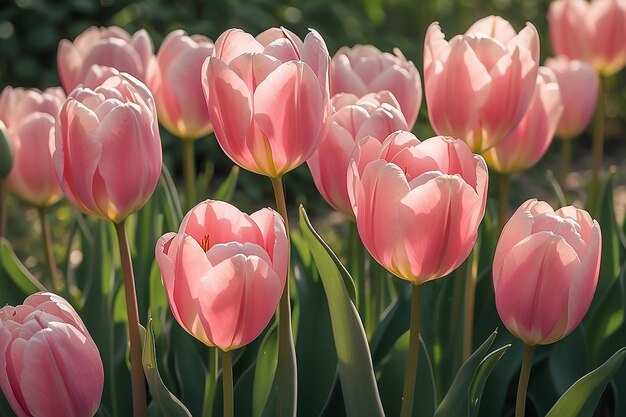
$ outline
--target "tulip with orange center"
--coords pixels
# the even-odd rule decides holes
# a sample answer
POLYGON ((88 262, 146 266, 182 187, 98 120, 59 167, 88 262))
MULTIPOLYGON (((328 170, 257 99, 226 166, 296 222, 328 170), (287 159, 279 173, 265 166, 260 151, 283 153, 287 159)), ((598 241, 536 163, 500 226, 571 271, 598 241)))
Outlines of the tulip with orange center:
POLYGON ((247 170, 274 178, 278 178, 306 161, 318 147, 325 135, 325 124, 330 111, 328 84, 328 72, 329 58, 325 43, 319 34, 312 29, 303 42, 289 30, 273 28, 264 32, 255 38, 249 34, 237 29, 228 30, 219 37, 215 43, 214 55, 205 61, 202 71, 202 82, 210 116, 218 142, 226 154, 236 163, 247 170))
POLYGON ((102 362, 98 349, 78 314, 66 300, 57 295, 46 292, 39 292, 26 298, 23 304, 15 307, 8 305, 0 309, 0 386, 10 406, 18 417, 54 417, 58 416, 77 417, 92 417, 99 408, 104 382, 104 374, 102 362))
POLYGON ((394 48, 393 54, 381 51, 373 45, 356 45, 352 47, 342 47, 336 52, 331 61, 330 72, 330 79, 331 97, 341 93, 351 93, 359 97, 386 90, 391 92, 396 98, 408 125, 408 130, 412 129, 415 124, 421 104, 422 96, 422 89, 420 75, 412 61, 406 59, 398 48, 394 48))
POLYGON ((167 233, 159 239, 156 248, 156 257, 161 271, 171 310, 177 321, 190 334, 207 345, 227 351, 246 345, 256 338, 267 325, 274 314, 286 282, 288 266, 288 251, 286 230, 281 215, 270 209, 262 209, 250 215, 243 213, 233 206, 225 202, 208 200, 199 204, 186 214, 177 233, 167 233))
POLYGON ((336 95, 332 100, 334 111, 330 118, 326 136, 317 150, 307 161, 310 170, 315 184, 320 193, 330 205, 350 219, 354 218, 348 194, 347 182, 347 173, 350 159, 356 142, 366 136, 371 136, 382 141, 390 134, 398 130, 407 130, 408 127, 399 105, 392 93, 386 91, 376 94, 368 94, 359 99, 356 95, 344 93, 336 95))
POLYGON ((483 152, 500 142, 520 122, 532 99, 539 65, 539 39, 537 31, 530 22, 518 34, 509 22, 498 16, 490 16, 477 21, 462 35, 457 35, 447 42, 438 22, 431 24, 426 33, 424 51, 424 83, 430 124, 439 135, 449 135, 464 140, 473 152, 483 152))
POLYGON ((112 67, 121 72, 128 73, 145 83, 151 78, 155 68, 156 62, 152 40, 146 30, 142 29, 138 31, 132 36, 123 29, 115 26, 105 27, 98 27, 92 26, 79 35, 73 42, 65 39, 59 43, 57 59, 58 72, 61 83, 68 94, 80 84, 84 83, 87 74, 93 66, 112 67))

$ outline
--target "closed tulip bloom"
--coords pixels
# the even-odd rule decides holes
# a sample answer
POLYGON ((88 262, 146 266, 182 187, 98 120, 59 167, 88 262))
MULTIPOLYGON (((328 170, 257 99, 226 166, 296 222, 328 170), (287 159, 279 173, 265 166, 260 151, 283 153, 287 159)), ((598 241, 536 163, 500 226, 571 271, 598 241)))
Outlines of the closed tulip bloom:
POLYGON ((448 135, 464 140, 473 152, 481 153, 495 145, 514 129, 524 115, 532 99, 539 65, 539 38, 535 27, 529 23, 518 34, 506 20, 496 16, 489 16, 474 23, 464 35, 457 35, 447 42, 437 22, 431 24, 426 33, 424 52, 424 74, 426 99, 431 126, 439 135, 448 135))
POLYGON ((329 58, 325 43, 317 32, 311 31, 303 42, 296 36, 285 29, 271 29, 261 34, 256 38, 238 29, 231 29, 222 34, 215 43, 214 56, 205 61, 202 71, 202 82, 210 116, 217 139, 224 152, 236 163, 247 170, 274 178, 278 178, 306 161, 317 148, 325 134, 324 127, 330 111, 330 103, 328 89, 328 72, 329 58))
POLYGON ((563 104, 558 83, 554 74, 549 68, 540 67, 533 99, 525 115, 516 128, 499 143, 483 154, 490 168, 500 173, 510 174, 528 169, 536 164, 544 155, 552 142, 557 126, 563 112, 563 104))
POLYGON ((150 37, 144 29, 138 31, 132 36, 121 28, 113 26, 107 27, 96 27, 92 26, 79 35, 73 42, 63 39, 58 46, 57 64, 61 83, 68 94, 76 87, 84 82, 86 75, 93 65, 112 67, 122 72, 128 73, 145 83, 150 79, 155 68, 154 46, 150 37))
POLYGON ((370 138, 361 139, 357 147, 348 172, 349 195, 361 240, 370 253, 378 262, 395 275, 416 285, 444 276, 456 268, 467 258, 477 238, 478 228, 484 214, 487 193, 488 173, 486 164, 481 156, 473 154, 462 140, 438 136, 421 142, 409 132, 395 132, 386 139, 382 146, 369 147, 370 138))
POLYGON ((92 417, 99 407, 103 389, 104 377, 103 366, 98 349, 78 315, 69 303, 58 295, 46 292, 40 292, 30 296, 24 300, 24 304, 15 307, 7 305, 0 310, 0 386, 14 413, 19 417, 54 417, 58 416, 77 417, 92 417))
POLYGON ((626 64, 626 0, 594 0, 590 2, 583 0, 556 0, 551 3, 548 13, 548 19, 551 44, 556 55, 562 55, 572 59, 580 59, 589 62, 601 75, 608 76, 620 71, 626 64))
POLYGON ((563 105, 563 113, 557 127, 557 135, 563 139, 571 139, 581 133, 587 126, 591 120, 595 109, 599 86, 599 77, 591 65, 581 60, 570 60, 565 57, 561 56, 556 58, 550 58, 545 61, 545 65, 553 71, 559 84, 563 105))
POLYGON ((366 136, 377 138, 380 145, 389 134, 399 130, 408 130, 407 124, 396 100, 391 92, 383 92, 376 94, 369 94, 359 99, 356 95, 345 93, 333 97, 332 101, 335 111, 330 118, 329 128, 325 137, 318 149, 307 161, 310 170, 316 187, 328 203, 334 208, 349 218, 354 218, 347 190, 346 176, 349 163, 356 141, 366 136))
POLYGON ((341 93, 351 93, 361 97, 369 93, 375 93, 385 90, 391 91, 396 98, 404 115, 410 130, 415 124, 421 104, 422 96, 422 88, 419 73, 412 61, 406 59, 398 48, 394 48, 394 53, 382 52, 373 45, 356 45, 351 48, 347 47, 340 48, 331 60, 330 72, 331 96, 341 93))
POLYGON ((167 233, 157 241, 156 256, 172 313, 181 326, 193 336, 207 345, 226 351, 246 345, 256 338, 267 325, 274 314, 286 282, 288 263, 288 247, 286 231, 281 216, 271 209, 262 209, 249 216, 226 202, 206 200, 189 211, 182 222, 178 233, 167 233))
POLYGON ((7 135, 13 154, 13 166, 7 181, 10 189, 22 199, 30 204, 40 207, 52 206, 62 198, 63 193, 55 174, 50 148, 54 140, 54 132, 55 118, 65 98, 62 88, 52 88, 42 91, 35 89, 27 89, 6 87, 0 96, 0 118, 7 127, 7 135))
POLYGON ((176 30, 167 35, 161 46, 157 55, 157 68, 154 79, 150 82, 150 88, 154 95, 161 123, 172 133, 180 138, 192 140, 205 136, 211 132, 212 128, 201 84, 201 71, 203 63, 213 53, 213 42, 207 37, 200 35, 189 36, 182 30, 176 30))
POLYGON ((584 317, 592 301, 597 283, 601 256, 601 233, 599 225, 586 211, 570 206, 554 211, 547 203, 533 199, 525 202, 514 214, 503 229, 496 249, 493 266, 493 280, 497 310, 503 322, 510 332, 530 346, 538 344, 548 344, 557 341, 571 333, 584 317))
POLYGON ((151 196, 160 176, 162 165, 161 143, 159 134, 156 109, 152 95, 145 85, 130 75, 125 74, 111 77, 94 90, 83 88, 76 88, 64 103, 56 120, 53 157, 56 173, 66 197, 75 206, 86 213, 118 223, 141 208, 151 196))

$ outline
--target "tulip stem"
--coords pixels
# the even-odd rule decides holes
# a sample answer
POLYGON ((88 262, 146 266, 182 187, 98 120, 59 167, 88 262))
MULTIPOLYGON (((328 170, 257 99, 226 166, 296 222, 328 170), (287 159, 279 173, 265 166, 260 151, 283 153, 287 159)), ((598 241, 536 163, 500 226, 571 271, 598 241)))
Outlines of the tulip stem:
POLYGON ((572 140, 568 138, 569 139, 561 139, 562 146, 561 153, 561 161, 558 180, 562 190, 565 190, 567 176, 569 172, 572 152, 572 140))
POLYGON ((214 401, 218 375, 219 363, 219 348, 209 348, 208 368, 205 383, 202 417, 211 417, 213 413, 214 401))
POLYGON ((406 370, 403 393, 400 417, 409 417, 412 415, 413 401, 418 361, 419 346, 420 344, 419 339, 420 317, 421 306, 422 284, 413 285, 412 294, 409 336, 409 346, 406 370))
POLYGON ((501 233, 507 220, 508 205, 509 183, 510 176, 507 174, 500 174, 499 200, 498 221, 498 228, 501 233))
POLYGON ((222 370, 223 392, 223 399, 224 407, 223 405, 224 417, 233 417, 234 415, 233 371, 232 366, 232 353, 229 351, 222 351, 222 370))
MULTIPOLYGON (((288 273, 283 293, 280 300, 278 312, 279 320, 278 372, 278 411, 277 416, 283 417, 288 416, 295 416, 297 396, 297 378, 296 357, 291 320, 290 293, 289 287, 290 282, 288 273)), ((284 191, 281 177, 276 178, 270 177, 275 196, 278 213, 283 217, 289 242, 288 212, 287 211, 284 191)), ((288 265, 290 265, 290 251, 288 242, 288 265)))
POLYGON ((516 404, 515 413, 515 417, 525 417, 525 409, 528 383, 531 369, 533 356, 535 348, 535 345, 532 346, 526 345, 524 356, 522 363, 518 385, 516 404))
POLYGON ((185 196, 185 202, 186 210, 192 209, 196 202, 195 167, 194 140, 185 139, 183 142, 183 164, 184 174, 185 196))
POLYGON ((587 208, 593 216, 597 211, 597 206, 599 195, 600 183, 599 185, 603 161, 604 135, 605 103, 605 96, 606 81, 605 77, 601 76, 594 118, 594 124, 592 144, 593 155, 592 164, 592 179, 587 208))
POLYGON ((58 270, 53 251, 51 235, 48 212, 47 208, 41 206, 38 210, 41 223, 42 231, 42 235, 48 271, 52 286, 56 292, 62 291, 64 287, 64 284, 58 270))
POLYGON ((118 240, 123 273, 126 306, 129 330, 131 373, 132 394, 133 402, 133 413, 134 417, 145 417, 147 409, 147 401, 145 385, 145 379, 143 371, 141 347, 139 333, 139 317, 134 276, 130 251, 128 240, 124 225, 125 221, 123 220, 119 223, 114 223, 118 240))
POLYGON ((350 259, 349 264, 356 288, 356 306, 365 328, 367 329, 367 305, 368 299, 366 295, 365 261, 366 257, 365 250, 359 236, 356 224, 354 221, 350 221, 349 228, 349 253, 350 259))
POLYGON ((475 290, 478 272, 478 266, 480 247, 478 238, 477 241, 472 251, 467 269, 465 299, 464 325, 463 338, 463 362, 472 354, 473 338, 474 310, 475 308, 475 290))
POLYGON ((6 184, 6 180, 0 177, 0 237, 5 237, 6 213, 6 191, 7 187, 6 184))

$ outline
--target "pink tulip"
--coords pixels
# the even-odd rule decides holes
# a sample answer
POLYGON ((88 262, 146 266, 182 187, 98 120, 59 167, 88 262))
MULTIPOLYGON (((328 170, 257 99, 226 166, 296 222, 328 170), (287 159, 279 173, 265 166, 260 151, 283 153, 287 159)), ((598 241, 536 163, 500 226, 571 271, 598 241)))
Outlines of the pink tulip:
POLYGON ((414 126, 420 109, 422 97, 422 88, 419 73, 412 61, 407 60, 398 48, 394 48, 394 54, 382 52, 373 45, 356 45, 352 48, 344 47, 340 48, 331 60, 330 72, 331 96, 342 92, 351 93, 361 97, 369 93, 375 93, 388 89, 397 99, 410 129, 414 126))
POLYGON ((551 3, 548 14, 548 19, 551 44, 556 55, 562 55, 572 59, 580 59, 589 62, 601 75, 608 76, 620 71, 626 64, 626 0, 594 0, 590 3, 585 0, 556 0, 551 3))
POLYGON ((104 377, 103 366, 98 349, 77 313, 67 301, 54 293, 40 292, 27 297, 23 304, 15 307, 7 305, 0 310, 0 386, 12 409, 18 417, 58 417, 92 417, 99 407, 103 389, 104 377))
POLYGON ((73 42, 64 39, 60 43, 58 49, 57 62, 60 80, 65 90, 68 94, 76 87, 84 82, 86 75, 93 65, 112 67, 122 72, 128 73, 145 83, 150 79, 155 68, 154 46, 150 37, 144 29, 137 31, 132 37, 124 30, 116 26, 98 28, 92 26, 79 35, 73 42))
POLYGON ((599 86, 599 77, 591 65, 581 60, 568 60, 565 56, 550 58, 545 61, 546 66, 553 71, 559 84, 564 109, 557 128, 557 135, 564 139, 570 139, 580 134, 588 125, 593 115, 597 99, 599 86))
POLYGON ((329 58, 325 43, 317 32, 311 31, 303 42, 292 33, 284 29, 271 29, 261 34, 256 38, 238 29, 231 29, 222 34, 215 43, 214 56, 205 61, 202 71, 202 82, 210 116, 218 142, 226 154, 236 163, 247 170, 275 178, 279 177, 306 161, 317 148, 325 134, 324 127, 330 111, 330 103, 328 93, 328 72, 329 58))
POLYGON ((448 135, 463 139, 474 152, 483 152, 496 144, 517 126, 529 106, 534 92, 539 63, 539 38, 535 27, 529 23, 517 34, 508 21, 499 17, 489 16, 474 23, 464 35, 458 35, 447 42, 437 22, 431 24, 426 33, 424 52, 424 72, 426 99, 431 126, 439 135, 448 135))
POLYGON ((213 53, 213 42, 205 36, 199 35, 188 36, 183 30, 177 30, 170 33, 163 42, 157 55, 157 70, 150 86, 154 94, 161 123, 172 133, 180 138, 193 140, 209 134, 212 130, 205 99, 202 91, 201 76, 202 63, 213 53))
POLYGON ((6 87, 0 96, 0 118, 7 127, 8 139, 13 152, 13 166, 8 179, 8 183, 11 190, 22 199, 30 204, 40 207, 52 206, 62 198, 63 193, 55 175, 50 148, 51 144, 54 140, 54 130, 55 118, 65 98, 62 88, 50 88, 44 91, 33 89, 27 89, 6 87))
POLYGON ((529 345, 552 343, 568 335, 580 323, 587 311, 593 298, 598 278, 601 253, 601 232, 598 223, 585 211, 570 206, 554 211, 547 203, 533 199, 525 202, 510 219, 503 230, 496 248, 493 267, 493 280, 497 311, 509 331, 529 345))
POLYGON ((359 99, 356 95, 343 93, 333 97, 332 101, 335 111, 331 116, 328 130, 326 136, 317 150, 307 161, 316 187, 329 204, 337 210, 350 218, 354 217, 347 190, 346 176, 350 159, 356 141, 366 136, 371 136, 379 139, 379 143, 392 133, 398 130, 407 130, 408 126, 396 100, 390 92, 383 92, 376 94, 369 94, 359 99))
POLYGON ((444 276, 456 268, 467 258, 477 238, 478 228, 484 214, 487 195, 488 171, 482 156, 472 154, 467 145, 460 140, 439 136, 421 142, 409 132, 397 132, 390 135, 380 147, 368 137, 359 142, 348 172, 349 195, 361 240, 370 253, 378 262, 395 275, 416 285, 444 276))
POLYGON ((89 214, 118 223, 141 208, 151 196, 160 176, 162 164, 161 146, 155 105, 152 95, 145 85, 130 75, 124 74, 111 77, 94 90, 83 88, 76 88, 64 103, 56 120, 53 158, 57 175, 66 196, 74 206, 89 214))
POLYGON ((274 314, 286 282, 288 263, 288 245, 285 227, 281 215, 270 209, 262 209, 249 216, 226 202, 208 200, 199 204, 186 214, 177 233, 167 233, 159 239, 156 248, 156 258, 161 271, 171 310, 175 318, 186 331, 207 345, 226 351, 246 345, 256 338, 267 325, 274 314))
POLYGON ((559 121, 563 112, 563 104, 557 80, 553 72, 548 67, 540 67, 533 99, 525 115, 516 128, 499 143, 483 154, 490 168, 500 173, 510 174, 528 169, 537 163, 545 154, 553 139, 559 121))

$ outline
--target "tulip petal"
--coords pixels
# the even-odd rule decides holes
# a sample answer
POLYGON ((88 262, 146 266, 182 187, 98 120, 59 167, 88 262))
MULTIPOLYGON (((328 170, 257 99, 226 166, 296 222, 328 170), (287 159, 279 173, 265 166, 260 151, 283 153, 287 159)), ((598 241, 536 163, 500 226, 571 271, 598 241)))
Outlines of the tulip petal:
POLYGON ((271 264, 279 279, 283 281, 283 286, 287 278, 288 270, 288 244, 287 233, 285 229, 285 224, 280 214, 273 210, 265 208, 251 214, 250 218, 258 225, 264 240, 262 247, 266 250, 272 260, 271 264))
POLYGON ((264 47, 253 36, 239 29, 229 29, 218 38, 215 43, 214 54, 213 56, 227 64, 237 57, 244 53, 263 53, 264 47))

